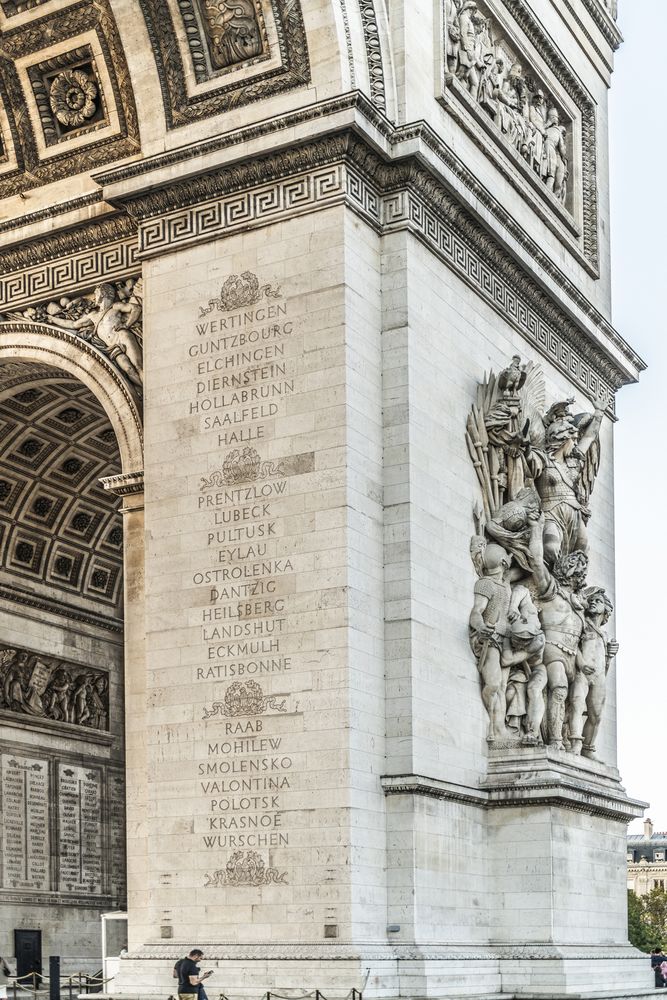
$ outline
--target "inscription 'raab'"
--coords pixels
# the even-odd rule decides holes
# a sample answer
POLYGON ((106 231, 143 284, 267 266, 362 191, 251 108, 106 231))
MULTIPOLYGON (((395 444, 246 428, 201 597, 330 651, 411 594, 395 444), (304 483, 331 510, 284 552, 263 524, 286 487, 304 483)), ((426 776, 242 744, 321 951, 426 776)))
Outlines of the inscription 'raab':
POLYGON ((284 797, 294 786, 294 749, 287 721, 299 711, 286 682, 292 668, 290 640, 290 599, 295 590, 295 563, 280 547, 286 533, 285 501, 290 497, 290 478, 313 469, 313 455, 276 454, 275 422, 286 415, 286 401, 295 393, 296 377, 290 343, 295 329, 288 305, 278 287, 248 272, 226 278, 219 294, 200 307, 195 326, 196 340, 188 346, 194 389, 188 416, 199 418, 199 433, 210 440, 208 468, 202 471, 192 513, 205 536, 208 559, 193 573, 192 582, 201 596, 197 612, 202 652, 193 678, 202 688, 201 726, 205 737, 194 775, 207 808, 198 818, 199 847, 205 860, 204 886, 211 889, 288 884, 289 876, 276 852, 289 846, 290 832, 285 824, 284 797))

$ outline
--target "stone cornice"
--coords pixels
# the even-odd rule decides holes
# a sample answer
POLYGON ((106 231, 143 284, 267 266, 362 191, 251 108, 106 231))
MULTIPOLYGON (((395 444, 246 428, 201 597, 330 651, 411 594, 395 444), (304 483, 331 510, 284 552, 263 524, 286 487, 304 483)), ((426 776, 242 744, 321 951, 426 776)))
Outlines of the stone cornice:
POLYGON ((131 213, 139 225, 140 255, 148 257, 234 231, 234 227, 266 225, 281 218, 345 202, 381 232, 402 224, 428 243, 444 260, 458 268, 461 256, 450 252, 452 240, 464 240, 469 261, 463 277, 489 298, 494 308, 511 319, 534 344, 590 396, 595 395, 599 379, 612 391, 636 379, 644 364, 607 321, 424 123, 396 130, 360 95, 349 95, 345 102, 337 102, 329 111, 338 115, 335 132, 330 126, 324 136, 259 154, 206 169, 198 156, 199 171, 189 172, 185 159, 175 179, 171 161, 167 165, 164 155, 156 158, 154 173, 148 161, 97 176, 107 200, 131 213), (489 272, 504 278, 507 284, 501 295, 479 276, 480 256, 489 272), (395 208, 399 192, 409 192, 412 205, 403 207, 402 222, 395 208), (515 241, 522 254, 521 263, 504 245, 504 231, 515 241), (492 235, 487 222, 491 219, 503 229, 492 235), (467 204, 459 190, 465 185, 472 199, 467 204), (545 288, 544 274, 549 278, 554 291, 545 288), (420 226, 417 216, 429 213, 420 226), (473 215, 472 198, 479 216, 473 215))
POLYGON ((0 584, 0 600, 23 606, 41 613, 46 613, 75 622, 101 629, 105 631, 122 634, 123 630, 123 622, 116 619, 107 618, 101 615, 90 612, 72 604, 51 598, 43 598, 6 584, 0 584))
MULTIPOLYGON (((623 37, 616 23, 617 9, 617 0, 609 0, 609 4, 603 0, 581 0, 582 6, 586 9, 605 39, 614 51, 618 49, 623 41, 623 37)), ((570 0, 565 0, 566 5, 570 7, 570 0)))
POLYGON ((409 794, 464 803, 486 809, 535 806, 539 807, 552 806, 626 822, 642 814, 645 803, 628 798, 619 781, 611 776, 616 772, 601 766, 591 769, 574 765, 561 754, 555 755, 547 747, 518 753, 504 761, 491 761, 488 775, 480 783, 479 787, 465 786, 426 776, 413 774, 384 776, 381 780, 385 795, 409 794))

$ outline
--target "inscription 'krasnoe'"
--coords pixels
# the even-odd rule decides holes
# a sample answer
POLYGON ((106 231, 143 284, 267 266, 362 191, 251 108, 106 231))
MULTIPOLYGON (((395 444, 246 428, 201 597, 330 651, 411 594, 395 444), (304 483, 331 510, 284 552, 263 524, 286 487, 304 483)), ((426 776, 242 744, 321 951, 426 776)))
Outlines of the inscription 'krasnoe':
POLYGON ((216 433, 211 450, 224 449, 218 467, 201 476, 195 510, 206 528, 206 546, 212 562, 193 571, 192 585, 204 588, 199 616, 203 663, 196 666, 194 680, 205 683, 233 679, 221 698, 217 690, 202 710, 202 721, 223 732, 222 738, 208 741, 206 759, 196 762, 200 788, 207 804, 200 844, 207 857, 223 856, 203 874, 206 889, 287 884, 288 874, 263 852, 289 846, 289 831, 283 828, 283 795, 291 790, 294 761, 277 721, 288 714, 288 697, 269 692, 252 677, 286 676, 292 670, 292 657, 282 649, 289 636, 289 599, 294 590, 295 564, 279 545, 286 532, 283 514, 291 477, 314 470, 313 454, 268 458, 264 449, 275 435, 275 420, 286 413, 286 400, 296 391, 289 345, 295 329, 279 287, 248 271, 227 277, 218 295, 200 307, 195 329, 198 339, 187 348, 193 369, 194 391, 188 414, 199 419, 201 434, 216 433))

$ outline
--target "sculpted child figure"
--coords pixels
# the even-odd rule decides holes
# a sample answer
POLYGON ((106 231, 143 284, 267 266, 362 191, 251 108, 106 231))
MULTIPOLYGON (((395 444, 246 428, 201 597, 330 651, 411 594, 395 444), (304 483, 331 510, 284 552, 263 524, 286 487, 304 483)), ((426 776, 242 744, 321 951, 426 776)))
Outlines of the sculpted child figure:
POLYGON ((508 577, 511 558, 501 546, 492 543, 485 546, 481 558, 482 577, 476 582, 474 590, 474 603, 469 620, 470 644, 477 661, 482 683, 482 698, 489 717, 487 738, 490 743, 506 736, 505 718, 506 690, 510 665, 503 666, 501 659, 504 643, 509 631, 509 616, 512 593, 508 577))
POLYGON ((583 591, 585 625, 576 659, 576 672, 570 691, 568 709, 570 749, 574 753, 595 759, 595 743, 599 729, 606 697, 606 677, 612 660, 618 652, 618 642, 608 640, 603 630, 614 608, 602 587, 588 587, 583 591))

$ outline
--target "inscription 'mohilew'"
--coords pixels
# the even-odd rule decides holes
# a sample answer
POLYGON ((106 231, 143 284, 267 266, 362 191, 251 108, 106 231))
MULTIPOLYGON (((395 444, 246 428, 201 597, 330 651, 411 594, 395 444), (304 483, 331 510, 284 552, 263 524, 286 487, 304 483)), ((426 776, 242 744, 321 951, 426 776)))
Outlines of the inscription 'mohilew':
POLYGON ((202 708, 202 721, 223 730, 223 738, 206 743, 206 757, 197 761, 197 775, 206 810, 197 820, 201 848, 208 859, 203 883, 207 888, 252 887, 287 884, 287 873, 262 852, 289 847, 289 830, 283 828, 284 795, 291 790, 294 761, 281 720, 288 718, 287 696, 270 691, 273 675, 289 676, 293 658, 284 646, 290 641, 290 597, 296 590, 294 561, 283 549, 288 528, 286 503, 294 477, 314 472, 314 454, 270 456, 270 446, 276 435, 276 420, 287 414, 286 402, 296 390, 295 361, 289 346, 295 327, 279 288, 247 271, 227 277, 218 295, 200 308, 195 327, 197 339, 186 350, 192 366, 193 394, 188 415, 199 418, 201 437, 215 433, 209 450, 218 466, 201 477, 195 506, 211 563, 194 568, 192 585, 203 588, 197 619, 200 629, 203 663, 196 665, 193 679, 207 686, 228 678, 233 679, 222 695, 213 687, 202 708), (252 675, 265 677, 265 688, 252 675))

